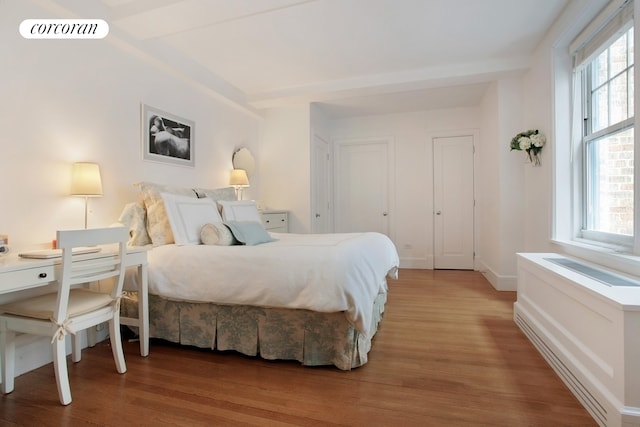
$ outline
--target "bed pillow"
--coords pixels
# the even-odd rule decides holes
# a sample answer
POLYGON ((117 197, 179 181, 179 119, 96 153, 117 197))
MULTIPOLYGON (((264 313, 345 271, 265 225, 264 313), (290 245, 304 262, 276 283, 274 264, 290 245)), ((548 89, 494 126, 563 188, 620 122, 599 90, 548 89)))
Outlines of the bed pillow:
POLYGON ((148 234, 146 227, 146 213, 144 205, 141 201, 126 204, 118 219, 118 222, 129 228, 130 240, 126 243, 130 246, 143 246, 151 244, 151 239, 148 234))
POLYGON ((202 198, 206 197, 212 199, 216 201, 223 200, 230 201, 234 201, 237 199, 234 187, 224 187, 226 188, 211 189, 195 188, 194 190, 197 195, 197 197, 202 198))
POLYGON ((236 240, 245 245, 251 246, 269 242, 275 241, 262 225, 261 223, 253 221, 225 221, 225 225, 228 226, 236 240))
POLYGON ((197 197, 195 193, 191 188, 177 187, 147 182, 141 182, 134 185, 139 188, 143 202, 145 206, 147 218, 147 232, 154 246, 174 243, 174 238, 170 224, 167 215, 164 202, 161 193, 181 195, 196 199, 197 197))
POLYGON ((261 223, 261 219, 255 201, 217 201, 218 205, 221 207, 222 213, 222 217, 224 221, 251 221, 261 223))
POLYGON ((202 226, 200 233, 200 239, 204 245, 211 245, 228 246, 238 244, 238 241, 234 237, 230 229, 226 225, 221 222, 217 222, 213 223, 208 223, 202 226))
POLYGON ((193 197, 164 193, 160 193, 164 201, 167 215, 171 228, 175 243, 179 245, 193 245, 200 244, 200 232, 204 224, 222 221, 214 201, 206 198, 200 199, 193 197))

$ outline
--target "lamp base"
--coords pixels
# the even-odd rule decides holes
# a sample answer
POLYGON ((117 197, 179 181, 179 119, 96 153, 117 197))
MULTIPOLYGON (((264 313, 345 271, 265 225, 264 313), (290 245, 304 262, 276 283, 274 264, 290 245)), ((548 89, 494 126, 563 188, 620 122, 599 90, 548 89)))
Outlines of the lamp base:
POLYGON ((88 207, 88 197, 85 196, 85 201, 84 218, 84 228, 87 229, 88 207))

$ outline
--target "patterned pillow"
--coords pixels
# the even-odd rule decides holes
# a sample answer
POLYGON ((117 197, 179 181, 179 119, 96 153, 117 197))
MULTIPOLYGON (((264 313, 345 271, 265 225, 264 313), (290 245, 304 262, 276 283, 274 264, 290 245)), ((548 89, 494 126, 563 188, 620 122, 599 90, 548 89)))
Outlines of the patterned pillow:
POLYGON ((144 246, 152 243, 146 228, 146 214, 144 205, 142 201, 129 203, 124 207, 122 212, 119 217, 118 222, 129 228, 130 239, 127 244, 131 246, 144 246))
POLYGON ((141 182, 134 185, 139 188, 146 209, 147 219, 147 232, 154 246, 174 243, 174 238, 166 211, 163 198, 160 193, 165 193, 189 196, 196 198, 196 194, 192 188, 176 187, 153 183, 145 182, 141 182))
POLYGON ((234 245, 238 243, 227 226, 220 222, 210 223, 204 225, 201 229, 200 234, 200 238, 203 244, 208 245, 221 245, 225 246, 234 245))

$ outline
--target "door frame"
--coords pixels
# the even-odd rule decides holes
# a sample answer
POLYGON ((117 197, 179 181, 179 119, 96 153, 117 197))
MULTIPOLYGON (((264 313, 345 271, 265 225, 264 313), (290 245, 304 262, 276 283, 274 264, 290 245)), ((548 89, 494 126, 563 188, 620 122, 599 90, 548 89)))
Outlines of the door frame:
POLYGON ((334 216, 333 212, 334 208, 333 191, 333 153, 332 155, 333 146, 329 141, 318 134, 312 132, 311 153, 312 160, 310 165, 311 175, 311 219, 311 233, 329 233, 334 231, 334 216), (327 206, 318 206, 318 196, 316 190, 318 186, 324 187, 324 191, 327 199, 327 206), (319 230, 315 216, 322 209, 322 214, 326 215, 325 230, 319 230), (318 151, 314 148, 319 144, 326 146, 326 159, 320 159, 316 159, 318 151), (324 164, 325 181, 319 184, 318 180, 320 175, 317 170, 319 160, 324 164))
POLYGON ((336 198, 337 198, 339 181, 338 176, 339 171, 337 166, 340 160, 340 147, 344 145, 358 145, 378 143, 387 143, 387 169, 388 173, 387 182, 387 197, 388 227, 389 237, 393 242, 395 238, 395 188, 396 183, 395 176, 395 141, 393 137, 389 136, 372 136, 370 137, 346 138, 338 138, 333 140, 333 190, 332 195, 333 199, 333 225, 337 224, 339 213, 336 198))
MULTIPOLYGON (((472 136, 473 140, 473 191, 474 195, 473 224, 473 268, 475 272, 478 268, 478 252, 477 254, 479 232, 477 225, 478 221, 477 217, 478 211, 478 193, 477 188, 478 184, 477 173, 477 163, 479 147, 480 133, 478 129, 461 129, 457 130, 432 132, 428 133, 427 142, 429 148, 427 152, 430 157, 430 166, 433 173, 435 160, 434 151, 434 139, 441 138, 472 136)), ((430 177, 432 190, 430 203, 431 207, 431 219, 430 223, 431 231, 431 244, 430 269, 435 270, 435 192, 433 188, 435 184, 432 172, 430 177)))

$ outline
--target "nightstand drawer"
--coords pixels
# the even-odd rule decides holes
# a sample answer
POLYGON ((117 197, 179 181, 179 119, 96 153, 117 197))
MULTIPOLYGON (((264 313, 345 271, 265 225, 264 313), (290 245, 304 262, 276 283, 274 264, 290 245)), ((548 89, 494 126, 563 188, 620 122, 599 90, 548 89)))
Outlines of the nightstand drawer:
POLYGON ((32 287, 41 286, 49 282, 56 280, 56 273, 54 265, 23 269, 4 272, 0 276, 0 294, 9 289, 12 291, 23 289, 27 289, 32 287))
POLYGON ((261 215, 262 223, 266 230, 272 232, 279 232, 284 233, 288 232, 288 212, 262 212, 261 215))

